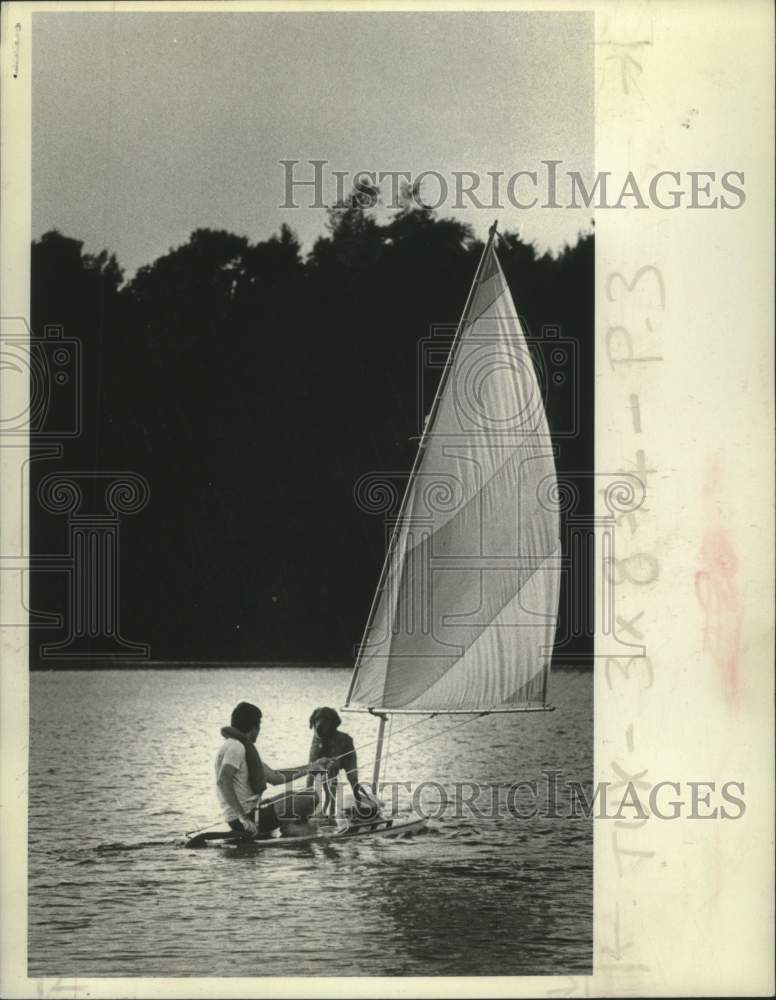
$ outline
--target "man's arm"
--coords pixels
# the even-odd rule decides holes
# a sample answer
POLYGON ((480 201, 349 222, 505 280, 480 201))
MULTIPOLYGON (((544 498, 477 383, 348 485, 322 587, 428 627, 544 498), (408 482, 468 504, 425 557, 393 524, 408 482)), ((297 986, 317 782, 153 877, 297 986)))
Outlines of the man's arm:
MULTIPOLYGON (((246 815, 234 789, 234 779, 237 772, 237 768, 230 764, 223 764, 219 774, 217 783, 227 803, 235 812, 240 822, 247 826, 249 824, 253 828, 253 821, 246 815)), ((255 832, 255 828, 251 832, 255 832)))
POLYGON ((321 758, 318 760, 298 767, 274 769, 265 764, 264 767, 265 778, 269 784, 276 785, 288 783, 300 777, 313 773, 325 771, 328 758, 321 758))

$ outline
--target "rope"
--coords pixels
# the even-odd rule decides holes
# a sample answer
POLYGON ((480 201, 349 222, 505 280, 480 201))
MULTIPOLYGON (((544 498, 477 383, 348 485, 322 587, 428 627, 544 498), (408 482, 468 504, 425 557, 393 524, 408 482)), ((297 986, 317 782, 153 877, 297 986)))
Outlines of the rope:
POLYGON ((394 756, 413 748, 419 746, 436 738, 441 735, 445 734, 481 718, 489 713, 484 712, 477 715, 468 717, 462 721, 439 731, 419 741, 399 748, 399 750, 394 752, 394 756))

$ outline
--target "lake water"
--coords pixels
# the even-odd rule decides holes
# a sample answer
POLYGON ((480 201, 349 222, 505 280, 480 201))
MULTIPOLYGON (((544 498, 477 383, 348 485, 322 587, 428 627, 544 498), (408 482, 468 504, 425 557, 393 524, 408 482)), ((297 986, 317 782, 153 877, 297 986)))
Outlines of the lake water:
MULTIPOLYGON (((416 783, 399 795, 402 808, 417 794, 426 808, 435 808, 443 795, 431 781, 444 787, 449 802, 426 832, 407 840, 367 840, 272 851, 182 849, 182 834, 219 823, 212 762, 233 705, 242 699, 259 703, 265 715, 258 748, 270 766, 291 766, 306 762, 310 739, 308 716, 316 705, 341 705, 349 672, 333 667, 259 668, 37 672, 30 676, 29 973, 34 976, 522 975, 590 973, 592 950, 592 821, 542 816, 526 819, 492 808, 513 781, 537 781, 540 801, 547 799, 545 772, 561 772, 558 781, 577 781, 589 788, 592 777, 592 674, 566 670, 553 674, 550 693, 556 712, 492 716, 483 719, 394 717, 385 776, 388 781, 416 783), (475 814, 460 805, 463 781, 491 783, 475 814)), ((343 727, 361 748, 362 777, 367 778, 377 722, 366 715, 344 715, 343 727)), ((516 802, 528 814, 531 792, 524 788, 516 802)), ((567 797, 561 787, 557 797, 560 815, 567 797)))

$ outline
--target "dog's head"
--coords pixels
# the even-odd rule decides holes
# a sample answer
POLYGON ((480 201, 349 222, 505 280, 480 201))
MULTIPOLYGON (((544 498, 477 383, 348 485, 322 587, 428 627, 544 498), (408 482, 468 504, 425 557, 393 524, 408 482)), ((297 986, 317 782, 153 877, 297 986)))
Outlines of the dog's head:
POLYGON ((310 717, 309 725, 314 731, 318 737, 324 740, 331 737, 341 723, 341 719, 338 713, 333 709, 329 707, 319 707, 314 710, 310 717))

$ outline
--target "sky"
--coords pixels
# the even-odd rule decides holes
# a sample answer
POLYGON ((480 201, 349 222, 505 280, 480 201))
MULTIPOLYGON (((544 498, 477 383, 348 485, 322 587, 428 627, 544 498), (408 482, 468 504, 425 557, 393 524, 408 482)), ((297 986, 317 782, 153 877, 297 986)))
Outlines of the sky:
MULTIPOLYGON (((562 169, 590 174, 593 167, 593 14, 532 12, 280 13, 260 12, 160 13, 98 12, 33 13, 33 238, 52 228, 84 241, 86 252, 114 251, 128 277, 202 227, 227 229, 255 240, 266 239, 285 222, 297 232, 307 250, 325 230, 326 212, 321 208, 284 209, 284 159, 300 160, 299 176, 312 177, 311 159, 326 159, 327 200, 334 200, 333 171, 437 170, 449 179, 452 171, 540 170, 542 159, 562 160, 562 169)), ((575 240, 591 213, 564 209, 453 209, 451 197, 438 214, 462 218, 482 237, 497 214, 501 228, 520 229, 522 238, 552 252, 575 240)))

